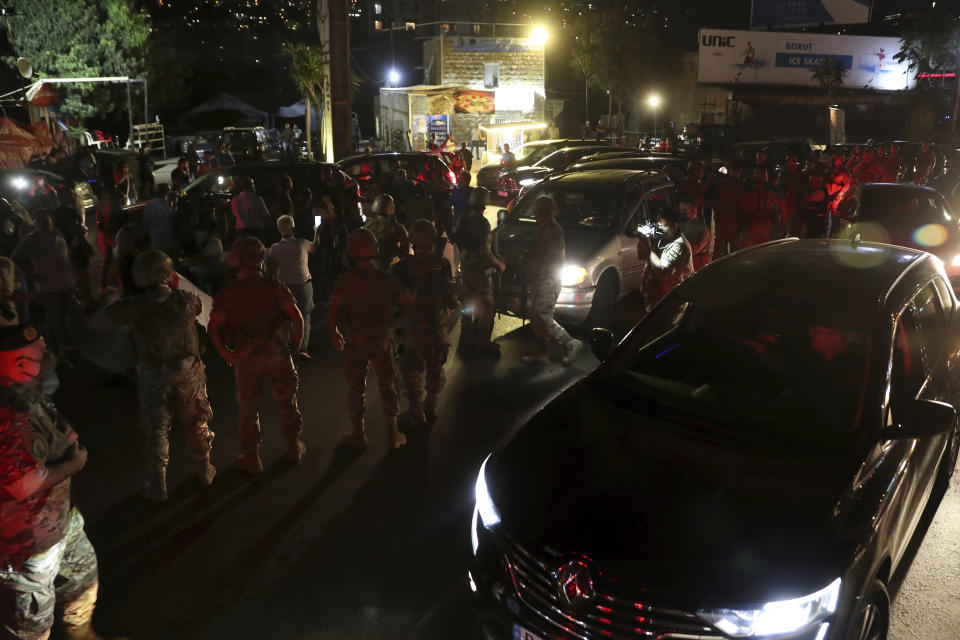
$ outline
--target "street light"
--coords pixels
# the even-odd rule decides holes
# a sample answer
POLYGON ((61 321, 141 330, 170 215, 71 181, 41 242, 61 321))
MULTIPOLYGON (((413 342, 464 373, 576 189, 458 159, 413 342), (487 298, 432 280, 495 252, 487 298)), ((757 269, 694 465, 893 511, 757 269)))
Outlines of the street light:
POLYGON ((548 30, 543 26, 535 26, 531 32, 530 39, 533 44, 539 46, 543 46, 547 42, 549 35, 548 30))
POLYGON ((388 82, 391 87, 395 87, 399 83, 400 77, 399 72, 395 69, 390 69, 388 73, 388 82))
POLYGON ((656 138, 657 136, 657 109, 661 103, 661 99, 659 95, 655 94, 651 94, 648 98, 647 101, 653 113, 653 120, 654 124, 653 129, 653 137, 656 138))

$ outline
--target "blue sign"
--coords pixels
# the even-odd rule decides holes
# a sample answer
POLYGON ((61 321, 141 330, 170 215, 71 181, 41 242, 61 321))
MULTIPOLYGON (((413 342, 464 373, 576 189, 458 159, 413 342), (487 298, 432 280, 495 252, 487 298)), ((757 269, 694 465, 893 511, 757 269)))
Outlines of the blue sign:
POLYGON ((871 10, 872 0, 752 0, 751 28, 755 29, 792 27, 813 25, 852 24, 869 22, 871 10))
POLYGON ((812 68, 818 66, 827 58, 832 58, 840 62, 844 70, 849 70, 853 68, 853 56, 849 55, 837 55, 831 54, 827 55, 817 54, 801 54, 781 52, 777 52, 775 58, 775 67, 802 68, 812 68))

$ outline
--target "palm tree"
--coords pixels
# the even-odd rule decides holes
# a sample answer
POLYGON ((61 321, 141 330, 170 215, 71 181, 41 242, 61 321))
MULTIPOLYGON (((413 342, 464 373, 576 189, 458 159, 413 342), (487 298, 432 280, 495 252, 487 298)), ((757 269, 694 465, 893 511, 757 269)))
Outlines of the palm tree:
MULTIPOLYGON (((901 50, 892 57, 898 63, 906 62, 909 70, 915 74, 929 74, 957 68, 960 63, 960 23, 956 17, 945 12, 932 9, 927 9, 911 13, 901 32, 901 50)), ((925 82, 918 82, 912 93, 916 103, 936 103, 941 101, 942 93, 940 89, 925 82)), ((960 108, 960 83, 956 83, 953 106, 953 114, 950 124, 951 135, 955 133, 956 122, 960 108)))
POLYGON ((843 87, 845 78, 848 72, 839 59, 826 55, 819 63, 811 68, 811 72, 813 79, 817 80, 827 93, 826 114, 826 143, 831 144, 830 108, 834 101, 836 92, 843 87))
POLYGON ((324 53, 320 48, 304 44, 296 44, 284 43, 283 48, 290 60, 290 74, 299 91, 306 101, 306 120, 307 154, 309 159, 313 159, 312 149, 311 120, 312 105, 321 105, 320 92, 325 80, 325 67, 326 61, 324 53))

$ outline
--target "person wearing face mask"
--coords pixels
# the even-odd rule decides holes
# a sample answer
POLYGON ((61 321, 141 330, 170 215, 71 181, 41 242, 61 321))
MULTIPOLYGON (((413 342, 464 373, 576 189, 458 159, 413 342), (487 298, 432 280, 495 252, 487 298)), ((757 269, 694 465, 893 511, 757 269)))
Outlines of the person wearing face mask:
POLYGON ((31 326, 18 325, 0 328, 0 518, 0 625, 5 637, 36 640, 48 637, 55 621, 61 623, 67 640, 95 640, 99 638, 91 626, 98 590, 98 570, 95 552, 83 529, 84 519, 72 504, 70 492, 71 477, 84 468, 88 454, 70 425, 43 396, 44 381, 55 368, 55 360, 37 331, 31 326))
POLYGON ((690 244, 681 233, 680 228, 684 216, 678 211, 666 208, 661 211, 657 223, 657 235, 659 239, 655 241, 651 237, 644 235, 638 236, 637 253, 638 260, 647 262, 641 286, 647 311, 683 281, 694 274, 693 253, 690 244))
POLYGON ((140 254, 133 263, 132 276, 136 285, 142 292, 115 302, 97 312, 90 322, 97 330, 122 326, 129 327, 136 351, 140 421, 144 437, 145 472, 142 493, 149 501, 160 502, 167 499, 166 472, 169 461, 169 436, 175 407, 187 436, 188 443, 196 463, 197 476, 201 485, 211 485, 217 469, 211 464, 210 455, 214 435, 208 425, 213 413, 207 396, 205 367, 201 357, 197 318, 201 311, 201 301, 194 293, 172 289, 174 270, 171 258, 161 251, 152 248, 140 254))

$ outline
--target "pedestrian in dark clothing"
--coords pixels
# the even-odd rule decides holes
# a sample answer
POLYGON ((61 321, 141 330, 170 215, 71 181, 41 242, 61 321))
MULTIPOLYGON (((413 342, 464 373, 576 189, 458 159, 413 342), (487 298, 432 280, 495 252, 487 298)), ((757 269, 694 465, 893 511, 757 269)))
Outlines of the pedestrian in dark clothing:
POLYGON ((471 174, 465 171, 460 174, 456 188, 451 193, 450 200, 453 211, 453 224, 456 225, 459 220, 469 209, 469 199, 473 189, 470 185, 471 181, 471 174))
POLYGON ((467 147, 467 143, 465 142, 461 144, 461 148, 458 153, 462 162, 463 162, 465 171, 469 173, 472 169, 473 157, 473 153, 467 147))

